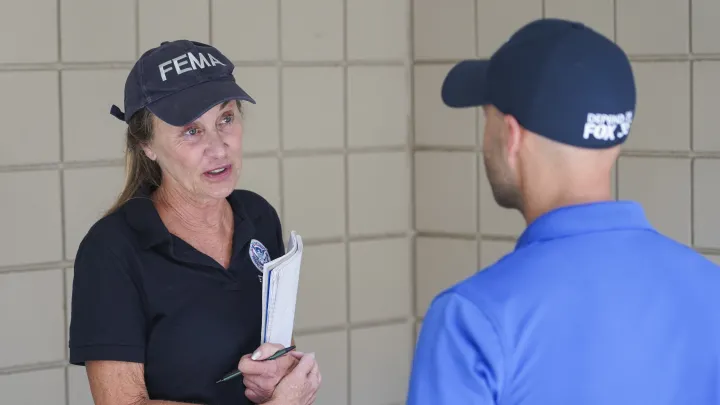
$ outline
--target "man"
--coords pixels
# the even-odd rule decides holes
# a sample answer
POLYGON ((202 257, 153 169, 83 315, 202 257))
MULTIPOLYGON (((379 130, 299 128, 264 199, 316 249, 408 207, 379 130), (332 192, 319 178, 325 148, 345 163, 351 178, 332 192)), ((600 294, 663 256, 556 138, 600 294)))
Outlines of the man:
POLYGON ((630 131, 636 104, 634 77, 627 56, 614 43, 580 23, 555 19, 533 21, 519 30, 487 61, 463 61, 450 70, 441 90, 444 103, 453 108, 482 106, 486 119, 483 150, 485 166, 495 200, 502 207, 519 210, 528 224, 512 252, 491 266, 437 295, 425 316, 414 359, 407 403, 411 405, 473 404, 540 405, 651 404, 655 405, 720 404, 720 269, 695 251, 666 237, 652 227, 638 203, 612 200, 611 170, 630 131))

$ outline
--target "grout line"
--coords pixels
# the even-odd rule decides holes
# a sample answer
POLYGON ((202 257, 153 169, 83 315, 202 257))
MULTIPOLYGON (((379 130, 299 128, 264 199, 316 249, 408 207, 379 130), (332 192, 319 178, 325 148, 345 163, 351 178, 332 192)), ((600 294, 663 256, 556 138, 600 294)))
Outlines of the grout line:
POLYGON ((213 0, 208 0, 208 23, 209 21, 208 30, 208 44, 209 44, 214 46, 213 41, 213 0))
MULTIPOLYGON (((58 108, 59 160, 64 162, 64 151, 63 124, 62 81, 62 72, 58 72, 58 108)), ((57 0, 56 4, 57 10, 57 51, 57 61, 61 63, 63 59, 62 48, 62 0, 57 0)), ((62 242, 61 247, 63 254, 63 258, 65 255, 65 239, 64 230, 65 229, 64 218, 63 196, 64 183, 62 182, 63 174, 61 171, 60 176, 61 181, 60 185, 61 189, 61 222, 62 242)), ((71 405, 69 392, 70 388, 68 371, 67 367, 64 367, 64 397, 65 405, 71 405)), ((63 306, 66 307, 67 297, 67 289, 65 281, 65 274, 66 270, 62 268, 63 278, 63 306)), ((64 321, 63 325, 64 335, 64 341, 67 342, 67 308, 64 312, 64 321)), ((68 351, 67 344, 64 344, 64 355, 66 360, 68 357, 68 351)))
POLYGON ((688 40, 687 45, 689 53, 692 54, 693 48, 693 20, 692 16, 693 12, 693 0, 689 0, 688 3, 688 40))
MULTIPOLYGON (((345 274, 346 310, 346 322, 351 325, 352 306, 351 287, 351 272, 350 267, 351 263, 350 238, 350 203, 349 180, 350 176, 349 171, 349 156, 348 152, 349 144, 349 119, 348 115, 349 105, 348 82, 349 76, 347 63, 348 59, 348 31, 347 27, 348 23, 348 0, 342 0, 343 13, 342 11, 343 58, 343 137, 344 193, 344 208, 345 212, 344 223, 345 274)), ((346 403, 350 405, 352 401, 352 335, 349 326, 346 330, 347 360, 346 403)))
POLYGON ((62 0, 56 0, 56 24, 57 46, 57 62, 61 62, 63 57, 62 52, 62 0))
MULTIPOLYGON (((137 59, 141 55, 140 34, 140 3, 139 5, 140 0, 135 0, 134 6, 135 6, 135 47, 135 55, 137 59)), ((133 63, 126 63, 127 67, 130 68, 132 67, 133 63)))
MULTIPOLYGON (((482 110, 476 107, 473 111, 474 145, 472 149, 475 154, 475 162, 476 166, 475 170, 476 180, 474 185, 476 189, 475 192, 475 197, 476 233, 475 239, 476 245, 476 268, 480 268, 481 260, 481 234, 480 211, 480 186, 479 188, 481 159, 480 148, 481 148, 480 137, 479 119, 482 110)), ((480 58, 479 24, 478 17, 479 9, 477 1, 473 2, 474 23, 474 31, 476 54, 480 58)), ((544 0, 541 0, 541 6, 544 11, 544 0)), ((540 14, 544 15, 544 12, 540 14)))
MULTIPOLYGON (((689 185, 690 191, 689 200, 690 204, 689 208, 690 212, 689 224, 690 230, 689 240, 690 242, 690 246, 694 246, 695 242, 695 180, 695 157, 690 157, 690 174, 689 185)), ((689 68, 689 147, 690 151, 694 151, 695 144, 694 139, 694 133, 695 129, 693 116, 694 108, 694 85, 695 79, 694 74, 695 66, 695 62, 691 62, 689 68)), ((692 1, 690 1, 690 14, 692 14, 692 1)), ((690 24, 689 29, 691 33, 692 30, 690 24)))
MULTIPOLYGON (((280 200, 278 209, 281 220, 284 224, 285 214, 285 199, 284 158, 287 154, 284 147, 284 129, 283 86, 282 49, 282 11, 281 0, 275 0, 277 7, 277 22, 278 28, 276 61, 274 62, 278 83, 278 150, 271 153, 279 158, 277 162, 279 173, 279 192, 280 200)), ((247 156, 250 157, 249 153, 247 156)))
POLYGON ((617 1, 619 0, 613 0, 613 40, 617 45, 617 1))
MULTIPOLYGON (((355 330, 379 327, 399 325, 405 325, 411 322, 416 322, 419 318, 415 316, 409 316, 405 317, 398 317, 381 320, 365 321, 354 323, 347 323, 324 326, 303 328, 298 328, 296 335, 299 337, 337 332, 347 332, 348 337, 350 335, 350 331, 355 330)), ((348 352, 350 352, 350 348, 348 346, 348 352)))
POLYGON ((70 397, 69 390, 70 392, 69 372, 69 368, 66 366, 63 367, 64 375, 65 395, 64 394, 65 404, 68 405, 73 405, 71 404, 70 403, 70 397))
POLYGON ((63 368, 69 364, 64 360, 62 361, 46 362, 31 364, 20 365, 12 366, 4 368, 0 368, 0 376, 12 374, 16 374, 28 372, 48 370, 63 368))
MULTIPOLYGON (((414 17, 415 13, 413 0, 407 0, 405 5, 409 8, 406 14, 408 28, 406 32, 407 58, 406 75, 408 115, 407 122, 408 127, 407 140, 409 171, 408 176, 409 214, 408 222, 413 235, 409 238, 408 250, 410 269, 410 313, 416 316, 418 296, 417 291, 417 253, 416 218, 417 207, 415 195, 416 191, 415 158, 415 88, 414 84, 415 78, 414 66, 415 48, 415 22, 414 17)), ((417 343, 417 333, 412 333, 411 358, 414 353, 414 349, 417 343)), ((413 322, 413 332, 415 332, 417 323, 413 322)))
MULTIPOLYGON (((374 59, 370 60, 328 61, 291 61, 269 60, 252 61, 244 60, 231 60, 236 68, 247 67, 275 67, 279 65, 282 67, 330 67, 353 66, 363 67, 382 66, 404 66, 404 61, 392 59, 384 60, 374 59)), ((0 63, 0 71, 18 71, 75 70, 83 71, 92 70, 125 69, 129 69, 133 66, 134 62, 122 61, 106 61, 102 62, 62 62, 40 63, 0 63)), ((139 38, 135 45, 139 50, 139 38)), ((717 55, 716 60, 720 60, 720 55, 717 55)))
POLYGON ((480 53, 479 25, 478 16, 479 18, 479 13, 478 0, 474 0, 472 5, 473 21, 474 22, 473 27, 473 32, 474 38, 473 37, 475 57, 479 57, 480 53))

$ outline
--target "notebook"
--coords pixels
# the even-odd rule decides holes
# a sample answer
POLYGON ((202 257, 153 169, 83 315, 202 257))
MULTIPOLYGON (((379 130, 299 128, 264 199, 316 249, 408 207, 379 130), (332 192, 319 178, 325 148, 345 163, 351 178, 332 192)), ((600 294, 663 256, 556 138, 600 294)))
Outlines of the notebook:
POLYGON ((262 320, 261 343, 273 343, 282 345, 286 347, 291 345, 292 338, 303 249, 302 239, 296 232, 292 230, 288 243, 286 254, 265 264, 263 268, 262 320))

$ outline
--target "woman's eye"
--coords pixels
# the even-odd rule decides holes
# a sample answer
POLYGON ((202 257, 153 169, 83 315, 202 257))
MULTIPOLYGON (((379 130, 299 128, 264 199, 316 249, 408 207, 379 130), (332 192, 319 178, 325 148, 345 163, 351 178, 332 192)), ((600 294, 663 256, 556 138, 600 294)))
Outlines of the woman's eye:
POLYGON ((185 131, 185 135, 193 136, 197 134, 198 133, 198 129, 196 128, 191 128, 185 131))
POLYGON ((222 122, 224 124, 228 124, 232 122, 233 120, 233 116, 231 115, 225 115, 227 116, 223 117, 222 122))

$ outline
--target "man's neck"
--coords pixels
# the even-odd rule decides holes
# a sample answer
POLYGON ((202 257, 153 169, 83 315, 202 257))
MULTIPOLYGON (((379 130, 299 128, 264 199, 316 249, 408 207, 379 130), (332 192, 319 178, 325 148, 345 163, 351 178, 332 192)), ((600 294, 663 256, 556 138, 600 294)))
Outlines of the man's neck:
POLYGON ((569 179, 561 184, 547 185, 544 191, 539 189, 535 192, 523 193, 523 206, 522 213, 528 226, 539 217, 551 211, 559 208, 568 206, 598 202, 615 200, 612 194, 610 181, 575 181, 569 179))

